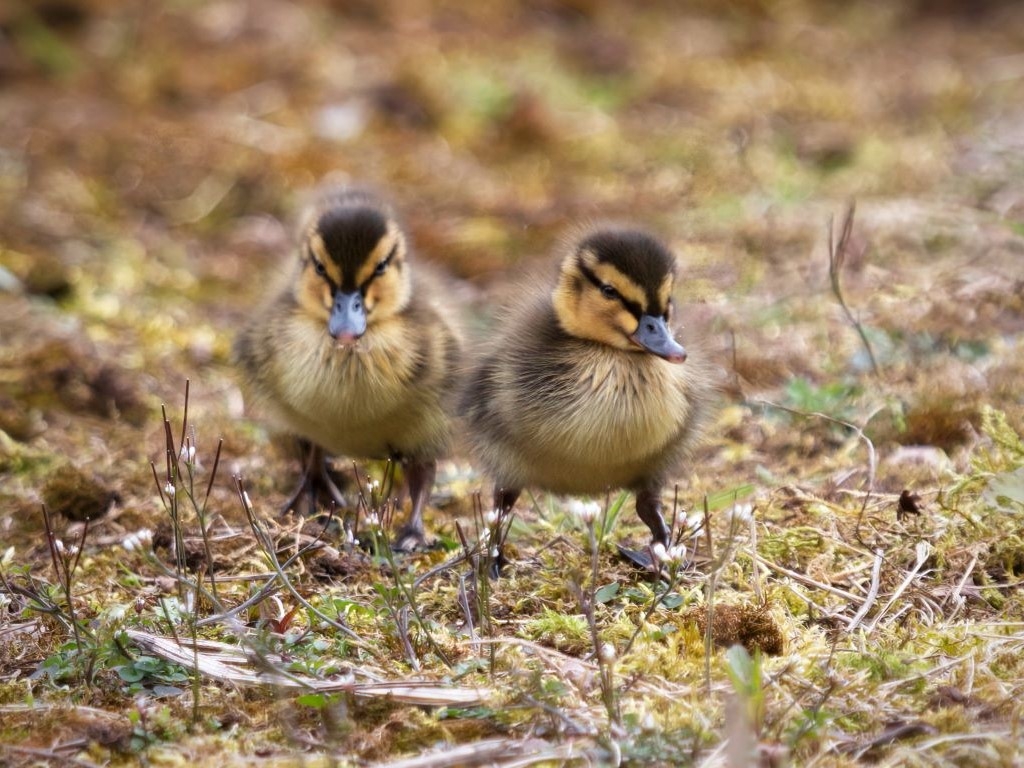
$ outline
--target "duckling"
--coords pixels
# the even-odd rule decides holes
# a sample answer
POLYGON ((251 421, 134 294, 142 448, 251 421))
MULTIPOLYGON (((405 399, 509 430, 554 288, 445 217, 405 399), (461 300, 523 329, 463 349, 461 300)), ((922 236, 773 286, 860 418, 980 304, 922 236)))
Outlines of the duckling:
POLYGON ((678 266, 674 255, 652 235, 631 228, 603 227, 578 237, 562 260, 555 289, 523 300, 498 334, 490 351, 469 375, 459 408, 466 422, 470 449, 495 481, 494 508, 510 511, 524 487, 529 486, 559 494, 594 494, 621 487, 636 492, 636 511, 651 533, 652 541, 668 545, 670 532, 663 519, 661 495, 670 473, 682 462, 708 415, 712 389, 710 376, 702 364, 685 363, 688 354, 670 330, 678 266))
POLYGON ((407 241, 390 208, 367 191, 345 190, 326 197, 310 216, 290 279, 263 310, 241 332, 234 343, 234 356, 250 395, 279 428, 300 438, 307 448, 307 461, 301 484, 287 504, 289 509, 304 491, 315 495, 318 482, 338 500, 340 495, 324 469, 323 453, 363 459, 392 458, 402 463, 411 501, 411 516, 396 538, 396 547, 406 549, 424 544, 423 511, 434 483, 437 459, 448 452, 452 438, 446 396, 454 390, 460 350, 459 334, 451 320, 431 300, 445 295, 420 271, 412 272, 407 241))

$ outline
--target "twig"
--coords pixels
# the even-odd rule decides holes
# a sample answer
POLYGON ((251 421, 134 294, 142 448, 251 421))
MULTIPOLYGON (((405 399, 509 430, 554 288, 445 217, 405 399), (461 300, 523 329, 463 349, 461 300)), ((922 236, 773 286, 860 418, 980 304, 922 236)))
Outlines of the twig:
POLYGON ((399 760, 374 764, 379 768, 471 768, 475 766, 500 766, 504 768, 522 768, 539 763, 554 764, 574 763, 581 758, 586 765, 600 763, 587 758, 587 750, 578 747, 571 741, 556 745, 537 738, 523 739, 500 739, 480 741, 399 760))
POLYGON ((883 560, 883 553, 881 549, 875 550, 875 558, 872 570, 870 589, 860 609, 850 621, 847 626, 847 632, 852 631, 861 622, 873 605, 876 599, 879 588, 879 583, 880 571, 883 560))
POLYGON ((909 572, 904 580, 894 592, 885 605, 865 628, 868 633, 872 632, 877 624, 895 602, 918 576, 926 561, 931 552, 931 546, 926 542, 919 542, 916 549, 916 562, 914 568, 909 572))
MULTIPOLYGON (((476 548, 472 548, 469 552, 465 551, 429 569, 416 578, 413 583, 413 589, 417 590, 421 587, 423 583, 438 575, 447 571, 469 560, 476 548)), ((456 521, 457 531, 461 529, 456 521)), ((460 537, 464 535, 460 531, 460 537)), ((465 548, 465 542, 463 544, 465 548)))
POLYGON ((954 597, 956 601, 956 608, 948 618, 951 619, 957 615, 962 608, 964 599, 962 595, 962 590, 973 572, 978 560, 978 555, 974 554, 963 575, 957 584, 955 590, 949 592, 940 604, 940 608, 944 608, 951 597, 954 597))
POLYGON ((471 606, 470 605, 467 591, 466 574, 458 574, 459 586, 457 594, 459 605, 465 617, 468 636, 471 641, 475 639, 476 635, 471 606))
MULTIPOLYGON (((759 569, 755 558, 752 576, 755 596, 759 604, 764 604, 764 597, 762 589, 759 569)), ((751 553, 756 555, 757 551, 757 535, 755 515, 755 510, 752 509, 749 519, 751 553)))
POLYGON ((587 735, 591 736, 596 735, 595 729, 584 726, 571 719, 566 712, 562 709, 537 699, 529 695, 524 695, 522 700, 529 705, 540 709, 555 719, 568 726, 567 735, 587 735))
POLYGON ((756 553, 754 556, 757 562, 762 564, 773 570, 807 586, 813 587, 829 593, 853 603, 859 602, 860 598, 849 592, 815 580, 803 574, 786 568, 762 557, 756 553))

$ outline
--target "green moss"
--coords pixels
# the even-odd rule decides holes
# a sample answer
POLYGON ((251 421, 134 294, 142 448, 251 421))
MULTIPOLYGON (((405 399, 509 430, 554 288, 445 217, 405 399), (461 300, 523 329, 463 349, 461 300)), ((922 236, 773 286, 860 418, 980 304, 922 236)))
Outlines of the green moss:
POLYGON ((1020 680, 1024 674, 1024 658, 1018 649, 1008 648, 996 654, 989 663, 992 674, 998 679, 1006 681, 1020 680))
POLYGON ((31 447, 14 439, 5 432, 0 429, 0 472, 13 476, 19 476, 24 475, 31 479, 44 474, 58 461, 57 457, 48 452, 31 447))
POLYGON ((584 616, 576 614, 565 614, 545 608, 541 615, 529 621, 523 626, 521 631, 524 636, 567 653, 582 654, 592 647, 589 628, 584 616))
MULTIPOLYGON (((921 660, 898 652, 886 650, 874 652, 845 654, 838 660, 840 664, 854 670, 867 672, 869 679, 873 682, 879 683, 913 677, 914 673, 923 671, 927 668, 921 660)), ((916 681, 911 685, 919 685, 916 681)))
POLYGON ((774 562, 789 566, 806 563, 809 559, 820 554, 825 544, 821 530, 807 526, 795 526, 791 528, 785 528, 763 538, 760 542, 759 550, 762 555, 774 562))

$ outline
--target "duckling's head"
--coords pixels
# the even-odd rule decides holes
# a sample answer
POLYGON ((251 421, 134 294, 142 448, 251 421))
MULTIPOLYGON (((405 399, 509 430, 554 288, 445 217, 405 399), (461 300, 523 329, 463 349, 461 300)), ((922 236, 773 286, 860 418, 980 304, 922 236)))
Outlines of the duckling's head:
POLYGON ((295 289, 296 300, 303 311, 324 322, 327 332, 343 346, 355 342, 372 326, 401 311, 409 301, 411 284, 406 263, 407 249, 404 235, 388 211, 369 197, 349 195, 332 200, 313 217, 304 235, 301 250, 302 267, 295 289))
POLYGON ((610 228, 593 231, 575 243, 561 265, 559 281, 553 293, 553 303, 558 322, 568 334, 623 350, 650 353, 674 363, 682 363, 686 358, 686 351, 673 337, 669 327, 672 310, 672 294, 676 273, 676 260, 672 253, 652 236, 638 230, 610 228))

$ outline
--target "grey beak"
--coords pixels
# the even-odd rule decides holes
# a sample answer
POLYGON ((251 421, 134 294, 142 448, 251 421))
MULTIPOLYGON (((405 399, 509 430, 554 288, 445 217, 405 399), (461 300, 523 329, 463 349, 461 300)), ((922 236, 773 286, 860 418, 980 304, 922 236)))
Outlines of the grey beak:
POLYGON ((631 338, 638 344, 650 352, 672 363, 682 363, 687 359, 687 353, 683 346, 676 342, 663 318, 650 315, 643 315, 640 319, 638 328, 631 338))
POLYGON ((334 304, 328 323, 328 330, 331 336, 339 341, 346 342, 354 341, 359 338, 365 333, 367 325, 363 299, 361 292, 344 293, 340 291, 335 294, 334 304))

